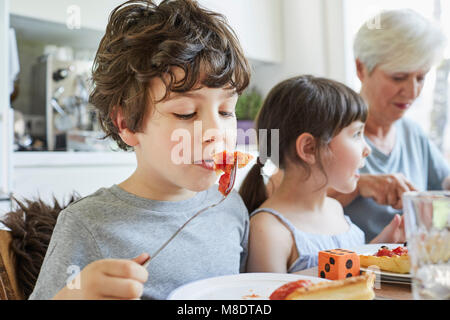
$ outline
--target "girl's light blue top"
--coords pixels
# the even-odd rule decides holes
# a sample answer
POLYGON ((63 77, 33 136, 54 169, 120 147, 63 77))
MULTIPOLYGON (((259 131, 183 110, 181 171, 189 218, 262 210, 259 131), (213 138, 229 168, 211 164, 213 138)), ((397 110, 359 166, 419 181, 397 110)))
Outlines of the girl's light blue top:
POLYGON ((318 255, 319 251, 341 248, 344 249, 364 245, 365 241, 364 233, 360 228, 353 224, 348 216, 344 216, 349 225, 349 229, 344 233, 333 235, 319 234, 304 232, 295 227, 292 223, 281 214, 272 209, 266 208, 260 208, 251 213, 250 217, 251 217, 261 212, 267 212, 277 217, 289 230, 292 233, 298 253, 299 257, 288 269, 288 273, 291 273, 317 266, 318 264, 318 255))

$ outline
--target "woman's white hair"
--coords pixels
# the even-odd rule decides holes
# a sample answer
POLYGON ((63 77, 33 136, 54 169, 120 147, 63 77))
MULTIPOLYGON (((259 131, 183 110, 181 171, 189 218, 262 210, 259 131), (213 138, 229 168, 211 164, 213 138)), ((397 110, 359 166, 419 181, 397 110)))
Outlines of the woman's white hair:
POLYGON ((353 48, 355 58, 359 59, 368 69, 370 73, 377 66, 388 72, 410 72, 429 69, 435 63, 442 59, 444 50, 446 45, 446 39, 443 33, 437 24, 428 20, 416 12, 410 9, 402 9, 398 10, 393 10, 383 11, 362 25, 356 35, 353 48))

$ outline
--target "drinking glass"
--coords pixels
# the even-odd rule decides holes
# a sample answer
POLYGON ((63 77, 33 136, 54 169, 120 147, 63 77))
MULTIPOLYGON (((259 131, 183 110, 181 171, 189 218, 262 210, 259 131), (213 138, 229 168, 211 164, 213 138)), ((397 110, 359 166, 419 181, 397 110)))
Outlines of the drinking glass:
POLYGON ((403 194, 403 198, 405 226, 408 250, 411 261, 412 291, 414 299, 450 299, 450 191, 427 191, 425 192, 408 192, 403 194))

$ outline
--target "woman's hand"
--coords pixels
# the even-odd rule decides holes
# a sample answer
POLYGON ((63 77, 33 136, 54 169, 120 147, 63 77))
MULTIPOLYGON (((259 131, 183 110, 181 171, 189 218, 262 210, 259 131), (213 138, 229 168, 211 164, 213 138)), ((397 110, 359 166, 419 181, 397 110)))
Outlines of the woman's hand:
POLYGON ((406 240, 404 225, 404 216, 399 216, 401 215, 396 214, 389 224, 384 228, 378 236, 373 239, 370 243, 404 243, 406 240))
POLYGON ((396 174, 362 174, 358 182, 358 188, 359 194, 363 197, 369 197, 374 199, 378 204, 391 206, 395 209, 403 209, 402 194, 409 191, 418 191, 409 180, 401 173, 396 174))
POLYGON ((53 299, 85 300, 116 299, 124 300, 125 299, 139 299, 143 292, 143 284, 147 281, 148 275, 148 271, 141 265, 149 258, 148 254, 142 254, 136 258, 131 260, 123 259, 106 259, 96 261, 86 266, 76 277, 73 281, 76 285, 68 285, 58 292, 53 299))

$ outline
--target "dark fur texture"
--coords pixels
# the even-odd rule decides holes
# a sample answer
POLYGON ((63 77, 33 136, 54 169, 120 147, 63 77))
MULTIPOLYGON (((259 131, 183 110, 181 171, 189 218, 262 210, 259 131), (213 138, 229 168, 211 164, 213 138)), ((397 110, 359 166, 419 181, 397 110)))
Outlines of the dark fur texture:
POLYGON ((59 213, 71 203, 77 200, 80 197, 74 193, 67 204, 61 205, 55 198, 53 207, 45 203, 41 200, 26 200, 20 201, 15 198, 12 199, 17 205, 17 209, 6 214, 2 222, 6 226, 10 229, 12 237, 11 250, 16 258, 16 269, 17 279, 19 287, 23 292, 24 296, 27 300, 33 290, 51 238, 59 213))

